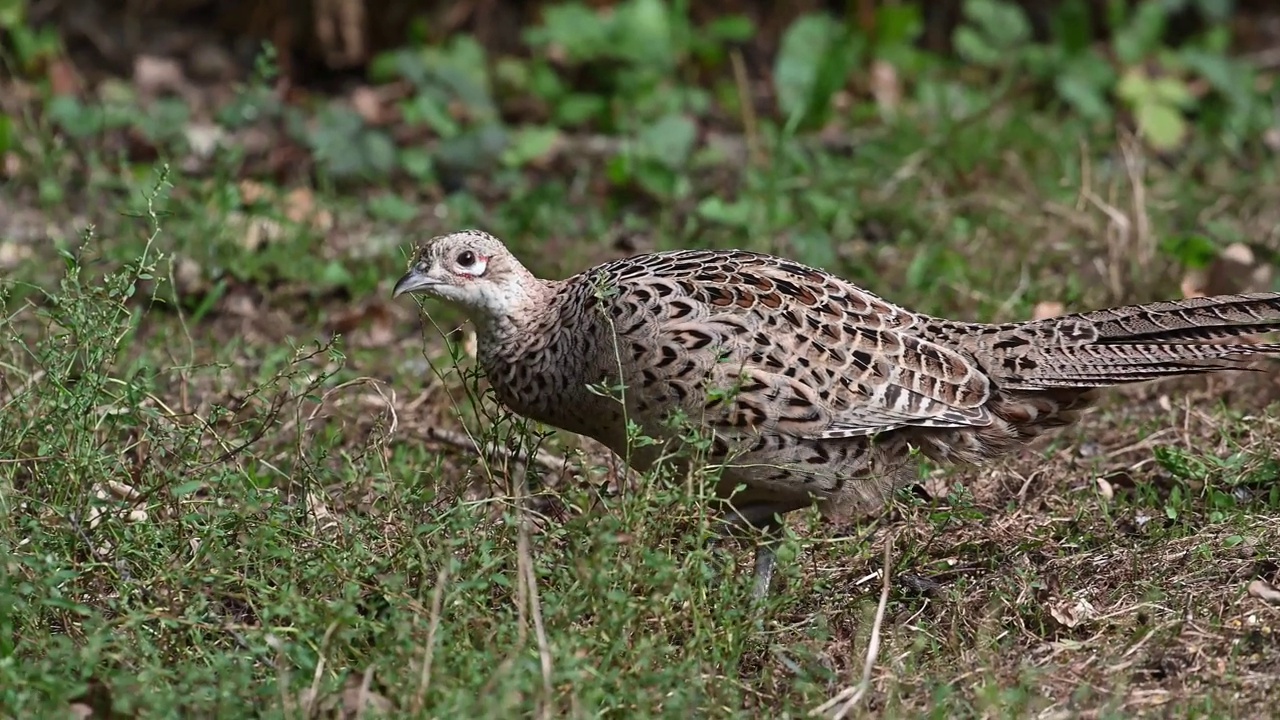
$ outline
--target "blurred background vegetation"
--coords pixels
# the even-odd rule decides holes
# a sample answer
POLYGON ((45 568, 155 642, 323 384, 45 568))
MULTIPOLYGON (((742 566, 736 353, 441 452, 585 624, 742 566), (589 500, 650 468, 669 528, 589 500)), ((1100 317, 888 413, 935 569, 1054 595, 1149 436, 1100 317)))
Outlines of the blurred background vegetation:
MULTIPOLYGON (((186 176, 234 178, 374 193, 368 210, 376 217, 407 222, 432 200, 466 191, 477 198, 524 197, 523 211, 505 213, 491 229, 509 234, 612 233, 646 224, 657 206, 679 210, 658 227, 693 234, 783 230, 801 214, 816 220, 822 239, 797 240, 802 258, 817 263, 835 261, 834 237, 875 238, 925 230, 888 222, 874 201, 851 189, 825 188, 803 153, 883 158, 878 178, 845 167, 848 180, 917 187, 911 162, 937 159, 952 181, 973 187, 1004 151, 1018 152, 1051 134, 1063 150, 1050 163, 1079 163, 1080 144, 1131 132, 1153 159, 1171 166, 1228 155, 1196 171, 1226 173, 1270 157, 1279 145, 1272 70, 1280 65, 1280 15, 1269 3, 1223 0, 1117 0, 791 3, 624 0, 617 2, 384 2, 337 0, 243 3, 155 0, 125 2, 0 0, 0 29, 8 78, 0 98, 0 173, 33 187, 46 208, 95 183, 66 175, 70 167, 109 172, 164 160, 186 176), (612 208, 613 229, 565 220, 533 205, 584 200, 612 208)), ((1239 238, 1196 221, 1161 241, 1173 259, 1194 265, 1239 238)), ((249 182, 220 199, 226 210, 269 201, 249 182)), ((221 263, 204 249, 187 260, 202 268, 221 263)), ((308 213, 310 198, 295 198, 292 218, 308 213)), ((334 265, 318 273, 332 279, 347 271, 334 265)))

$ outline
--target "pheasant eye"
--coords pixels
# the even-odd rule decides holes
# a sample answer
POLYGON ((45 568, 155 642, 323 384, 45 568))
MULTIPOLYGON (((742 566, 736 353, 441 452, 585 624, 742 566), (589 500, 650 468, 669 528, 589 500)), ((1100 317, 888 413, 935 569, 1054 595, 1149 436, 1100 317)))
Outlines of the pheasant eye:
POLYGON ((476 259, 474 252, 468 250, 460 253, 457 258, 458 265, 462 267, 470 267, 475 263, 476 259))

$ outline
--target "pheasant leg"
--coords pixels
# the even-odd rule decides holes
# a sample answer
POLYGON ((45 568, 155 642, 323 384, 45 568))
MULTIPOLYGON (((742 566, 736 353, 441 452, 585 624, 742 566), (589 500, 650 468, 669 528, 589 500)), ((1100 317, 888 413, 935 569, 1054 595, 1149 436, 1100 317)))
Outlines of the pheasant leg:
POLYGON ((775 550, 778 539, 775 532, 757 544, 755 552, 754 584, 752 594, 753 601, 759 602, 767 598, 776 564, 776 554, 775 550))
POLYGON ((755 505, 731 510, 721 517, 721 528, 719 541, 733 535, 743 536, 749 528, 763 536, 757 539, 754 560, 754 584, 752 594, 753 601, 758 602, 767 597, 776 565, 776 547, 780 539, 780 533, 782 526, 781 516, 795 507, 771 505, 755 505))

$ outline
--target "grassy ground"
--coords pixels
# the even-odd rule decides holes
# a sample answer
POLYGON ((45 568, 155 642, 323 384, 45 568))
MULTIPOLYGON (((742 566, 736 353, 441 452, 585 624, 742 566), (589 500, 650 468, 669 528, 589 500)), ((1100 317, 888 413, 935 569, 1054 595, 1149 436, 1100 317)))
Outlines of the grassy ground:
POLYGON ((1272 363, 1260 371, 1117 390, 1084 423, 996 467, 922 472, 928 487, 904 494, 884 516, 837 528, 798 513, 768 608, 749 609, 749 552, 724 557, 702 549, 707 525, 696 484, 627 478, 604 452, 505 415, 479 389, 466 335, 446 311, 387 299, 413 241, 473 224, 504 236, 538 273, 560 276, 607 258, 654 248, 706 246, 764 249, 825 266, 911 308, 973 319, 1027 319, 1042 302, 1074 309, 1178 295, 1186 267, 1168 243, 1198 237, 1275 246, 1280 190, 1273 162, 1245 163, 1196 138, 1179 154, 1156 157, 1117 128, 1087 125, 1013 100, 969 124, 920 119, 880 126, 849 152, 766 132, 767 161, 757 166, 704 158, 679 178, 683 189, 662 203, 609 185, 602 163, 501 173, 485 187, 422 200, 410 217, 390 217, 377 189, 321 186, 253 203, 255 190, 223 176, 194 176, 157 164, 128 174, 104 157, 74 158, 35 126, 25 169, 0 190, 0 232, 8 247, 0 369, 0 711, 11 717, 55 716, 87 707, 124 716, 296 716, 380 709, 396 716, 800 717, 860 677, 890 538, 894 544, 882 645, 864 710, 888 717, 1257 716, 1271 713, 1280 684, 1280 609, 1249 593, 1252 580, 1280 581, 1279 378, 1272 363), (541 497, 519 503, 526 475, 541 497), (525 465, 512 447, 545 452, 525 465), (58 202, 47 201, 50 178, 61 184, 58 202))

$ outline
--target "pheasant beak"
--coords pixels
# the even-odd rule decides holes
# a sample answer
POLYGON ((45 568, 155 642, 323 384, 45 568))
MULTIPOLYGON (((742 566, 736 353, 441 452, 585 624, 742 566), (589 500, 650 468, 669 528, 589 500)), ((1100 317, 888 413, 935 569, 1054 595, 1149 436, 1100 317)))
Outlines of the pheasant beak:
POLYGON ((431 276, 428 270, 420 265, 416 265, 398 280, 393 290, 393 299, 403 294, 417 292, 443 283, 431 276))

